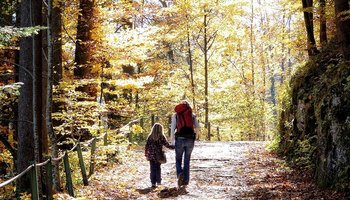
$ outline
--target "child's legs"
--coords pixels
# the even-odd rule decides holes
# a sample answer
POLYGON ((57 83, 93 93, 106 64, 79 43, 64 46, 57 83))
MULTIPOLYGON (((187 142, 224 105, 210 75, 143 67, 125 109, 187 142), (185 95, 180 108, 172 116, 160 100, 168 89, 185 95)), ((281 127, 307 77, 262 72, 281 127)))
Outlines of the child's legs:
POLYGON ((150 178, 152 185, 155 184, 156 184, 157 179, 156 175, 157 177, 157 164, 158 162, 151 160, 150 163, 150 178))
POLYGON ((155 165, 156 169, 156 181, 159 185, 160 184, 162 179, 161 178, 161 164, 158 162, 157 161, 155 165))

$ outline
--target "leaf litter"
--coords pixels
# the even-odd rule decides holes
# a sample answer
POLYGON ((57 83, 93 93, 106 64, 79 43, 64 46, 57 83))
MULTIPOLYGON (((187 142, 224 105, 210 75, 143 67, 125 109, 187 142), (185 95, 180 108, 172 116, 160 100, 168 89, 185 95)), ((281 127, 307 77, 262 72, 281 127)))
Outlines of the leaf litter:
POLYGON ((262 142, 204 142, 198 141, 195 145, 192 155, 191 164, 191 177, 189 186, 177 188, 177 182, 175 168, 175 151, 166 149, 166 153, 168 162, 161 165, 162 175, 162 185, 152 189, 149 177, 149 162, 145 159, 142 147, 135 148, 128 150, 127 154, 120 163, 113 163, 97 170, 94 175, 90 178, 88 186, 77 186, 76 190, 76 198, 68 197, 60 194, 58 199, 77 199, 81 200, 90 199, 104 199, 108 200, 129 199, 189 199, 295 199, 345 199, 342 194, 329 190, 321 189, 314 184, 310 176, 301 171, 289 168, 282 159, 272 153, 268 152, 265 148, 266 143, 262 142))

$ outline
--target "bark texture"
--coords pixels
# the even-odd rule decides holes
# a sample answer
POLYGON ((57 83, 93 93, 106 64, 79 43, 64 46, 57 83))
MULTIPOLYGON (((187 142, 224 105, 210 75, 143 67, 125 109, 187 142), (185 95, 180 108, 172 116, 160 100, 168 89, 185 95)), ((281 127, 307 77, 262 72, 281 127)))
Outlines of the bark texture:
POLYGON ((349 53, 350 47, 350 21, 349 4, 348 0, 335 0, 335 11, 336 17, 337 33, 339 42, 342 44, 343 52, 345 58, 349 60, 350 58, 350 51, 349 53))
MULTIPOLYGON (((41 77, 41 34, 39 34, 34 36, 21 39, 20 44, 19 65, 21 66, 19 69, 19 81, 24 83, 20 90, 18 117, 18 129, 17 127, 18 134, 17 171, 20 172, 27 168, 34 161, 35 155, 35 151, 40 151, 35 144, 39 141, 34 141, 34 123, 37 127, 41 127, 40 123, 41 115, 35 115, 36 120, 33 119, 33 82, 35 77, 41 77), (27 72, 36 72, 31 74, 27 72)), ((23 0, 21 3, 21 27, 26 27, 38 25, 41 25, 41 5, 42 1, 38 0, 23 0)), ((27 175, 20 179, 19 179, 17 187, 19 192, 29 191, 30 182, 29 175, 27 175)), ((41 86, 41 78, 37 78, 35 86, 36 88, 36 103, 39 111, 41 108, 41 91, 37 89, 41 86)), ((37 128, 37 133, 40 132, 37 128)))

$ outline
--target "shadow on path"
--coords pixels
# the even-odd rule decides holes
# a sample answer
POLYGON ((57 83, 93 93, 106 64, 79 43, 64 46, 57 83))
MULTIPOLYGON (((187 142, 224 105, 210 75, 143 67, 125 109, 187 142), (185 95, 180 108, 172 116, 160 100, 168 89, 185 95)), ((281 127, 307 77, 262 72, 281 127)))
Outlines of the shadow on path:
POLYGON ((177 197, 181 195, 185 195, 189 193, 188 192, 186 189, 186 187, 179 187, 181 188, 173 187, 159 187, 162 189, 157 188, 149 187, 145 188, 137 189, 135 190, 141 194, 148 194, 154 192, 158 194, 156 195, 160 198, 164 198, 177 197))
POLYGON ((128 151, 128 157, 124 159, 122 164, 116 164, 108 168, 105 167, 92 176, 89 186, 81 187, 78 195, 84 197, 109 200, 122 199, 133 199, 143 200, 165 198, 177 200, 218 199, 241 199, 239 200, 263 199, 344 199, 342 195, 334 192, 320 189, 309 179, 305 175, 305 173, 296 171, 288 167, 283 160, 268 152, 265 148, 266 143, 262 142, 196 142, 192 155, 191 161, 190 182, 188 186, 177 188, 177 182, 175 168, 175 155, 174 151, 168 150, 166 151, 168 162, 161 165, 162 173, 162 185, 156 188, 150 188, 151 184, 149 178, 149 162, 145 159, 144 154, 143 147, 128 151))

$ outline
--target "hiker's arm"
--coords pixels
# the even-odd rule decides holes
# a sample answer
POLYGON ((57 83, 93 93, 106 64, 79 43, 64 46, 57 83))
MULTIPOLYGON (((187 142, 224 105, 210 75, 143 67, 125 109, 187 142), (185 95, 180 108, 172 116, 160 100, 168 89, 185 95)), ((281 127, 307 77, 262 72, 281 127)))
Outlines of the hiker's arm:
POLYGON ((164 137, 164 141, 163 145, 170 149, 175 149, 174 145, 171 145, 164 137))
POLYGON ((171 128, 170 126, 171 132, 171 144, 174 145, 175 145, 175 135, 176 121, 176 115, 175 113, 172 117, 171 124, 171 128))
POLYGON ((161 144, 170 149, 174 149, 174 145, 171 145, 167 140, 165 136, 161 139, 161 144))

